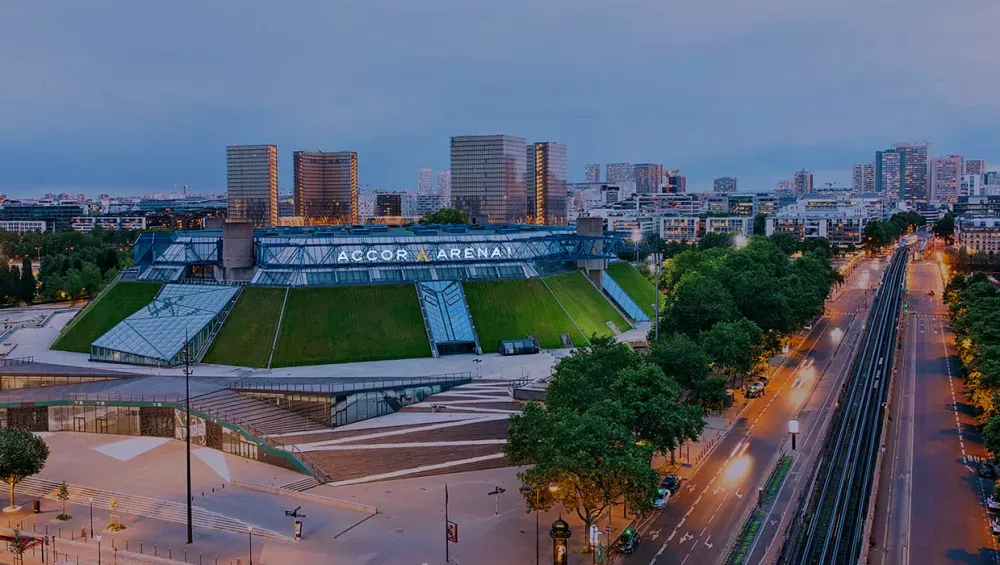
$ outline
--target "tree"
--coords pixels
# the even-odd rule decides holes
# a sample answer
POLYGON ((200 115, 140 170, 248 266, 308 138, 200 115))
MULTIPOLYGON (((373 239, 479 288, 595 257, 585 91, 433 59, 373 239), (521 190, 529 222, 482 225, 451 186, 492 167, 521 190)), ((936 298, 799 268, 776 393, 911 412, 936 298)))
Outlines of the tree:
POLYGON ((739 313, 729 292, 716 278, 695 273, 690 273, 679 282, 669 302, 666 311, 662 314, 661 333, 681 332, 693 337, 710 328, 716 323, 736 319, 739 313))
POLYGON ((72 518, 72 516, 66 513, 66 503, 70 497, 69 490, 64 479, 60 486, 56 497, 62 502, 62 513, 56 517, 63 522, 72 518))
POLYGON ((953 213, 949 211, 939 220, 935 223, 932 229, 935 236, 947 239, 953 239, 955 227, 955 219, 953 213))
POLYGON ((420 220, 420 224, 469 224, 470 220, 469 215, 465 212, 451 208, 443 208, 434 212, 428 212, 420 220))
POLYGON ((14 538, 8 545, 9 550, 15 559, 13 561, 15 565, 23 564, 24 557, 23 557, 26 550, 26 545, 25 541, 21 536, 21 530, 15 527, 12 531, 13 537, 14 538))
MULTIPOLYGON (((542 504, 560 501, 566 508, 574 510, 587 529, 617 500, 624 499, 631 508, 640 511, 649 508, 659 477, 650 466, 652 448, 634 441, 631 432, 612 414, 602 414, 595 410, 580 413, 570 409, 545 407, 535 403, 529 403, 522 414, 512 416, 508 425, 508 441, 503 447, 503 452, 513 466, 532 466, 518 473, 519 479, 532 487, 531 491, 521 490, 527 509, 535 505, 535 490, 545 491, 545 485, 554 482, 558 488, 542 504)), ((589 538, 584 550, 591 551, 589 538)))
POLYGON ((10 510, 15 509, 14 492, 15 486, 25 478, 37 474, 42 470, 49 455, 49 449, 46 443, 30 431, 16 428, 2 428, 0 432, 0 478, 9 485, 10 503, 10 510))
POLYGON ((713 248, 726 247, 732 246, 732 235, 713 232, 707 232, 698 240, 698 248, 701 250, 705 250, 713 248))
POLYGON ((649 354, 650 361, 660 367, 664 374, 674 377, 681 389, 681 401, 686 404, 707 407, 717 406, 724 400, 726 383, 724 379, 710 377, 710 358, 695 340, 684 334, 677 333, 663 338, 651 344, 649 354))
POLYGON ((712 359, 715 366, 723 371, 729 379, 731 384, 735 382, 735 375, 750 376, 758 369, 765 353, 764 348, 764 337, 759 327, 749 320, 743 318, 736 322, 720 322, 713 325, 711 329, 702 333, 700 337, 702 346, 712 359))
POLYGON ((766 223, 767 215, 765 214, 759 213, 754 216, 753 235, 762 236, 766 236, 766 223))
POLYGON ((18 294, 20 299, 28 305, 31 305, 34 300, 37 290, 37 283, 33 274, 31 261, 28 257, 24 257, 22 263, 20 280, 18 282, 18 294))

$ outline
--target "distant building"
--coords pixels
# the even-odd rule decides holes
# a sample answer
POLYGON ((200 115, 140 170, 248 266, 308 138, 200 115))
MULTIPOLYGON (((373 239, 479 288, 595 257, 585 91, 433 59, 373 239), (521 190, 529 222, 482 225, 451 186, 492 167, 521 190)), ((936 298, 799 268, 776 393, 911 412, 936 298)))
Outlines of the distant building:
POLYGON ((639 164, 634 166, 634 176, 636 184, 636 192, 639 194, 657 194, 661 192, 663 173, 663 169, 662 165, 656 164, 639 164))
POLYGON ((6 201, 0 211, 0 221, 11 221, 15 222, 38 221, 44 222, 46 229, 50 231, 58 231, 62 229, 71 227, 72 218, 86 214, 87 205, 78 203, 30 202, 6 201))
POLYGON ((987 165, 985 159, 969 159, 964 161, 964 165, 963 174, 985 174, 987 171, 987 165))
POLYGON ((8 232, 21 234, 29 232, 35 232, 42 233, 46 231, 46 222, 42 220, 14 220, 10 221, 4 220, 0 220, 0 229, 8 232))
POLYGON ((120 216, 83 216, 72 219, 72 229, 81 232, 90 232, 97 226, 104 229, 123 230, 142 230, 147 229, 147 225, 146 218, 142 216, 126 217, 120 216))
POLYGON ((955 223, 955 238, 957 243, 961 248, 965 248, 969 253, 986 254, 995 254, 1000 253, 1000 217, 959 217, 955 223))
POLYGON ((761 214, 768 216, 775 214, 779 206, 779 199, 775 194, 765 193, 756 193, 754 201, 753 215, 761 214))
POLYGON ((585 167, 585 183, 600 183, 600 164, 587 164, 585 167))
POLYGON ((276 145, 233 145, 226 148, 227 177, 227 215, 229 219, 250 222, 257 226, 273 226, 277 224, 278 212, 278 157, 276 145))
POLYGON ((971 196, 960 198, 954 207, 954 213, 956 217, 972 217, 983 216, 1000 217, 1000 194, 995 195, 983 195, 971 196))
POLYGON ((402 216, 402 196, 398 193, 386 193, 382 194, 376 194, 375 201, 375 216, 382 217, 402 216))
POLYGON ((530 222, 539 225, 565 225, 567 221, 566 213, 567 187, 567 152, 565 144, 552 142, 539 142, 528 145, 526 149, 528 218, 530 222))
POLYGON ((610 163, 606 165, 606 182, 609 184, 614 184, 627 182, 632 183, 636 182, 634 167, 628 163, 610 163))
POLYGON ((297 151, 293 153, 294 165, 294 188, 296 213, 307 225, 354 224, 359 223, 358 206, 358 154, 354 152, 317 152, 297 151))
POLYGON ((960 195, 961 191, 960 187, 964 166, 964 158, 959 155, 951 155, 944 157, 939 157, 931 159, 930 200, 933 201, 954 204, 960 195))
POLYGON ((872 164, 858 164, 853 166, 852 177, 852 191, 857 195, 876 192, 875 173, 875 166, 872 164))
POLYGON ((861 246, 865 226, 872 221, 881 220, 891 214, 893 210, 887 210, 882 200, 878 198, 837 198, 813 197, 799 200, 794 204, 781 209, 772 217, 766 219, 766 235, 770 236, 775 233, 791 233, 800 239, 825 238, 834 246, 845 247, 852 245, 861 246))
POLYGON ((876 193, 883 198, 903 198, 904 154, 896 150, 876 151, 875 168, 876 193))
POLYGON ((669 179, 667 192, 673 194, 679 194, 686 193, 686 176, 677 174, 675 175, 670 175, 669 179))
POLYGON ((279 218, 295 217, 295 213, 294 198, 281 198, 278 203, 278 214, 279 218))
POLYGON ((813 173, 803 169, 794 173, 793 178, 793 190, 799 198, 814 192, 813 173))
POLYGON ((432 169, 428 168, 420 168, 417 172, 417 194, 429 194, 433 192, 433 188, 432 181, 433 183, 432 169))
POLYGON ((893 149, 899 152, 902 157, 903 176, 901 198, 905 200, 916 201, 927 201, 929 197, 929 144, 922 142, 914 143, 900 143, 894 144, 893 149))
POLYGON ((736 216, 754 216, 755 208, 756 195, 752 193, 739 193, 737 194, 730 194, 728 197, 729 205, 728 214, 736 216))
POLYGON ((426 214, 435 212, 443 208, 447 207, 447 201, 444 195, 440 194, 417 194, 415 197, 415 204, 414 215, 423 217, 426 214))
POLYGON ((737 179, 734 177, 721 177, 715 179, 713 183, 713 192, 719 194, 725 194, 732 193, 737 191, 737 179))
POLYGON ((527 220, 526 142, 524 138, 500 134, 479 136, 460 136, 451 138, 451 197, 452 207, 468 213, 473 223, 518 223, 527 220))
POLYGON ((709 217, 704 220, 704 229, 705 233, 712 233, 725 234, 734 236, 739 235, 748 237, 753 235, 754 220, 752 217, 740 216, 730 216, 726 217, 709 217))
POLYGON ((451 196, 451 170, 443 170, 437 172, 437 182, 436 193, 444 197, 446 202, 450 204, 451 196))
POLYGON ((667 242, 692 243, 697 241, 699 237, 700 219, 695 216, 664 216, 659 219, 659 235, 661 239, 667 242))

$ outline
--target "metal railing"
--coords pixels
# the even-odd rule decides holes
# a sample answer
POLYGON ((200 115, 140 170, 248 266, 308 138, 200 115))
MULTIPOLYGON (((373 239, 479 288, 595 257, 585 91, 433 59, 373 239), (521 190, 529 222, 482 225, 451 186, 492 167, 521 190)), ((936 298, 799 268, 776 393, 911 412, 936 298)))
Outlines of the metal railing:
POLYGON ((33 356, 29 356, 25 357, 5 358, 0 358, 0 367, 10 367, 30 364, 35 362, 33 356))
POLYGON ((282 379, 265 380, 252 378, 230 380, 228 384, 229 389, 240 391, 257 392, 270 392, 334 394, 336 393, 365 392, 396 388, 434 384, 461 384, 472 381, 471 372, 464 372, 418 377, 394 378, 365 378, 365 380, 354 381, 346 377, 342 379, 330 379, 316 378, 325 382, 319 383, 291 383, 281 382, 282 379), (346 382, 333 382, 342 380, 346 382))

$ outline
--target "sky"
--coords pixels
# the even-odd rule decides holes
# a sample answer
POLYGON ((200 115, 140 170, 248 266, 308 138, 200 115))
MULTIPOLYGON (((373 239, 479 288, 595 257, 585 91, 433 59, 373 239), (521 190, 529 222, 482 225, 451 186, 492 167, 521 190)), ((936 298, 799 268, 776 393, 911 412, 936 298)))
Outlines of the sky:
POLYGON ((5 1, 0 18, 0 191, 15 197, 50 191, 127 194, 171 191, 188 184, 194 192, 223 192, 226 144, 277 143, 281 188, 291 188, 293 150, 358 151, 360 184, 376 188, 415 188, 418 167, 448 168, 450 136, 504 132, 534 141, 559 141, 568 146, 569 181, 582 181, 585 163, 660 163, 687 176, 689 189, 708 189, 716 176, 737 176, 741 190, 769 189, 802 167, 816 172, 815 183, 850 183, 851 164, 872 161, 874 151, 900 141, 930 141, 933 155, 956 153, 1000 165, 1000 62, 993 37, 1000 13, 997 0, 837 0, 503 0, 298 0, 291 2, 252 0, 141 2, 126 0, 53 0, 46 3, 5 1))

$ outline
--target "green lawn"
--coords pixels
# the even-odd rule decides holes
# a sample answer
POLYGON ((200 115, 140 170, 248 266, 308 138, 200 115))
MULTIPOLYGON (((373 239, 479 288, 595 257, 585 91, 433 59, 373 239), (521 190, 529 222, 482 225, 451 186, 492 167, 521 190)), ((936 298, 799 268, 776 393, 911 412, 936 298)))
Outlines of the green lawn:
POLYGON ((575 327, 549 290, 537 279, 490 281, 472 281, 463 283, 474 322, 484 351, 495 352, 498 341, 506 339, 523 339, 530 335, 536 336, 542 348, 551 349, 562 347, 560 333, 568 333, 576 346, 587 345, 585 338, 575 327))
POLYGON ((89 353, 91 343, 127 317, 150 303, 159 291, 162 285, 158 283, 138 282, 120 282, 104 292, 81 314, 79 319, 53 344, 52 349, 82 353, 89 353))
POLYGON ((606 323, 610 321, 621 331, 628 331, 632 327, 612 304, 603 295, 582 273, 577 271, 546 278, 545 280, 552 292, 586 336, 595 334, 599 336, 614 335, 606 323))
MULTIPOLYGON (((609 263, 606 269, 606 275, 610 275, 613 280, 619 284, 622 288, 652 320, 655 314, 653 306, 654 287, 652 282, 639 272, 632 264, 625 262, 609 263)), ((661 295, 661 311, 664 303, 661 295)))
POLYGON ((247 287, 243 291, 203 360, 207 363, 263 368, 267 366, 284 296, 286 290, 279 288, 247 287))
POLYGON ((373 285, 344 287, 298 288, 290 290, 272 366, 276 367, 422 357, 429 357, 431 352, 415 288, 411 285, 373 285))

